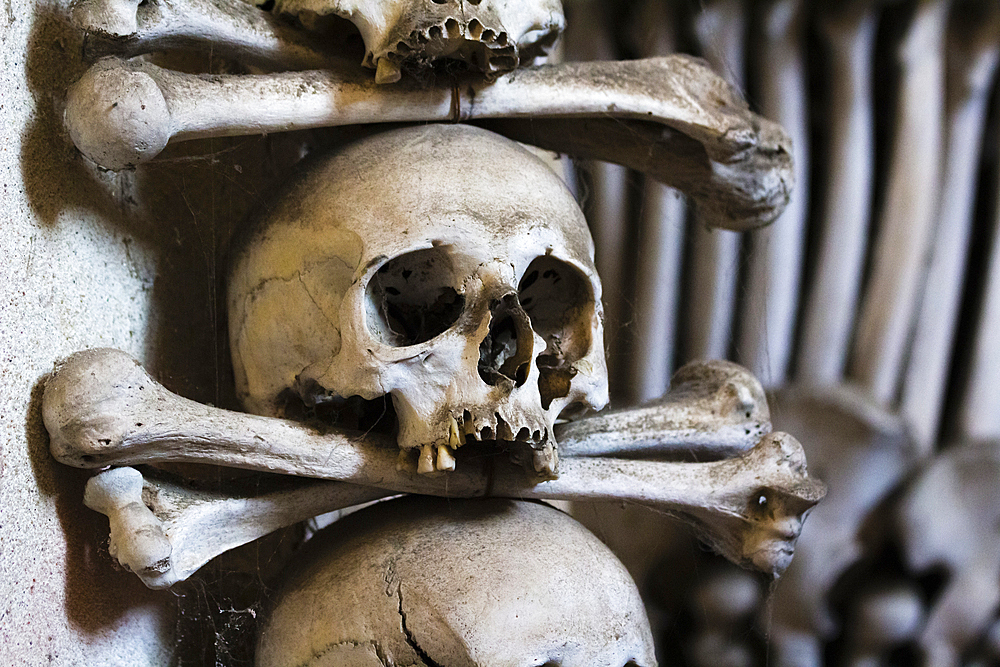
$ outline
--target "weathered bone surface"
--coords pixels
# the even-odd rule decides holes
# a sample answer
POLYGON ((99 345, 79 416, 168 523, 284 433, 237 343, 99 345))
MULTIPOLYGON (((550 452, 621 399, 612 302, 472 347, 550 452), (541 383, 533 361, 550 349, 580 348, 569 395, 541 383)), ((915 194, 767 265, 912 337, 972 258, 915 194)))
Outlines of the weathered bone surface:
POLYGON ((547 54, 565 26, 561 2, 557 0, 481 0, 474 2, 438 0, 276 0, 275 11, 294 15, 307 25, 318 17, 333 15, 350 20, 361 33, 366 49, 363 65, 377 70, 376 82, 391 83, 400 79, 402 69, 422 70, 443 59, 459 60, 476 70, 492 75, 512 70, 547 54))
POLYGON ((109 517, 110 523, 109 554, 130 571, 136 572, 149 585, 147 578, 150 572, 161 572, 169 567, 172 553, 172 545, 166 534, 162 520, 153 513, 144 502, 143 494, 144 488, 142 474, 131 468, 114 468, 88 481, 83 501, 87 506, 109 517))
POLYGON ((296 405, 341 408, 349 399, 391 400, 398 426, 397 443, 402 450, 421 450, 421 472, 453 468, 453 451, 470 440, 501 440, 513 456, 544 476, 556 473, 557 444, 552 427, 563 410, 601 409, 608 401, 599 282, 593 266, 593 246, 582 212, 564 182, 538 158, 506 138, 463 124, 404 128, 369 137, 316 160, 267 210, 232 250, 228 297, 230 341, 238 397, 247 412, 282 417, 296 405), (506 172, 497 188, 497 167, 506 172))
POLYGON ((687 456, 696 459, 732 457, 746 452, 771 430, 769 407, 760 382, 745 368, 728 361, 689 362, 672 376, 669 392, 660 399, 641 406, 601 414, 565 424, 558 431, 559 450, 562 454, 572 456, 658 455, 687 456))
POLYGON ((824 495, 824 486, 808 476, 800 444, 786 434, 774 433, 764 437, 757 446, 739 458, 705 463, 678 463, 562 457, 560 478, 532 485, 521 469, 497 460, 463 460, 457 470, 441 478, 413 474, 412 469, 398 469, 395 445, 388 439, 358 434, 320 433, 300 423, 220 410, 175 396, 149 378, 134 360, 117 351, 94 350, 78 353, 62 364, 46 386, 42 409, 54 456, 63 463, 81 467, 173 461, 213 463, 226 466, 347 481, 394 491, 453 496, 501 495, 510 497, 576 500, 617 500, 641 503, 683 515, 702 531, 706 539, 730 559, 776 575, 787 567, 806 512, 824 495))
POLYGON ((559 0, 488 0, 471 4, 418 0, 361 1, 341 0, 282 0, 273 5, 277 13, 292 15, 300 25, 316 30, 312 35, 245 2, 220 0, 174 0, 83 0, 74 6, 73 23, 97 38, 97 44, 88 46, 91 55, 116 49, 122 54, 135 54, 194 43, 211 44, 232 55, 288 65, 293 68, 324 67, 331 49, 320 44, 320 33, 330 40, 330 22, 321 20, 325 16, 338 16, 351 22, 359 31, 367 49, 362 64, 377 71, 376 81, 383 84, 399 80, 402 68, 421 70, 444 58, 463 61, 471 68, 493 75, 511 70, 546 54, 565 26, 559 0))
POLYGON ((337 61, 337 57, 329 45, 310 33, 300 30, 244 2, 225 0, 146 0, 142 2, 131 0, 85 0, 74 5, 73 22, 89 36, 84 44, 85 57, 95 58, 107 55, 131 56, 165 49, 202 46, 242 62, 283 69, 318 69, 337 61))
POLYGON ((108 516, 111 527, 109 553, 124 567, 138 575, 149 588, 162 589, 184 580, 214 557, 284 527, 323 513, 372 501, 393 494, 381 489, 344 483, 315 481, 297 482, 295 486, 248 497, 193 489, 130 467, 120 467, 99 473, 88 481, 84 501, 87 506, 108 516))
POLYGON ((792 185, 790 143, 780 127, 752 113, 740 96, 701 62, 683 55, 633 61, 581 63, 526 68, 490 83, 475 79, 460 85, 422 87, 407 82, 382 87, 361 70, 344 69, 251 76, 198 76, 165 70, 149 63, 108 58, 97 62, 68 92, 66 123, 75 144, 88 157, 108 169, 122 169, 150 160, 171 140, 250 134, 356 123, 513 119, 490 125, 517 140, 581 157, 607 160, 638 169, 694 198, 708 224, 742 231, 769 222, 785 207, 792 185))
POLYGON ((522 492, 523 481, 510 473, 494 476, 492 492, 499 495, 569 500, 619 500, 635 502, 669 512, 674 512, 694 526, 701 538, 730 561, 778 577, 790 564, 805 515, 826 493, 825 485, 808 476, 802 446, 789 434, 776 432, 764 437, 752 450, 737 458, 705 463, 667 463, 663 462, 566 458, 559 479, 544 481, 522 492))
POLYGON ((504 500, 454 501, 410 497, 378 504, 346 517, 315 537, 291 568, 278 593, 278 603, 263 622, 257 649, 259 667, 425 665, 515 667, 546 664, 567 667, 652 667, 655 663, 652 634, 636 586, 609 549, 571 517, 542 504, 504 500))

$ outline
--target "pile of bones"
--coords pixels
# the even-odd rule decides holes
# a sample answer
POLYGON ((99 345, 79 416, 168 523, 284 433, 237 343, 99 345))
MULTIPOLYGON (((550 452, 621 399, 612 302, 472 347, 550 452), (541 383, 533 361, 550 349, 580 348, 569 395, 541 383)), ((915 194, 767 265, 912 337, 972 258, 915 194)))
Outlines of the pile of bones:
POLYGON ((169 141, 359 123, 409 123, 312 158, 275 201, 248 224, 232 247, 227 301, 236 387, 246 414, 203 405, 170 393, 122 351, 84 350, 59 363, 44 388, 43 415, 58 462, 102 470, 88 482, 85 503, 110 517, 110 553, 152 588, 168 588, 227 550, 322 513, 401 494, 333 524, 296 558, 260 635, 258 665, 655 665, 650 630, 634 585, 611 553, 574 520, 536 500, 635 502, 677 515, 692 524, 706 542, 734 562, 777 576, 788 566, 804 517, 825 492, 808 474, 800 443, 771 429, 764 391, 751 373, 729 362, 695 362, 678 371, 666 396, 652 404, 595 415, 608 401, 600 282, 593 266, 593 243, 578 204, 552 168, 516 141, 571 155, 621 163, 685 191, 711 226, 744 231, 767 223, 783 209, 792 183, 789 143, 781 128, 759 117, 701 61, 681 56, 624 62, 540 64, 564 25, 556 0, 449 0, 351 3, 337 0, 287 0, 268 11, 222 0, 83 0, 73 8, 93 65, 68 93, 65 121, 75 144, 88 159, 109 170, 132 168, 155 157, 169 141), (228 496, 163 478, 150 463, 204 463, 295 477, 251 496, 228 496), (141 54, 205 45, 253 66, 251 74, 194 75, 157 67, 141 54), (357 408, 388 397, 395 417, 392 428, 363 431, 349 417, 357 408), (335 50, 353 36, 364 42, 360 65, 335 50))

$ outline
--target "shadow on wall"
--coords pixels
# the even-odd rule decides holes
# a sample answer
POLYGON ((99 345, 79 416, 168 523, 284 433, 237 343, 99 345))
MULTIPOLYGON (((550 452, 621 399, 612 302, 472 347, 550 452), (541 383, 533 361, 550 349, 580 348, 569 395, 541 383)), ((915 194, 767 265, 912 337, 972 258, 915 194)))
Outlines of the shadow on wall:
MULTIPOLYGON (((22 173, 29 201, 38 220, 47 227, 78 224, 83 232, 106 237, 108 244, 124 244, 130 270, 150 296, 150 321, 144 323, 149 334, 144 342, 144 364, 168 389, 191 399, 234 408, 224 309, 225 251, 234 229, 300 158, 305 146, 319 135, 305 131, 273 137, 245 137, 186 142, 168 147, 156 161, 136 170, 106 171, 87 161, 74 147, 61 121, 67 87, 86 71, 82 35, 69 23, 66 10, 48 5, 37 10, 30 40, 26 77, 37 106, 35 115, 23 130, 22 173)), ((233 71, 237 66, 206 54, 157 54, 157 61, 185 71, 233 71)))
MULTIPOLYGON (((54 461, 49 452, 49 438, 42 421, 41 406, 44 384, 48 376, 43 376, 33 387, 25 425, 25 433, 32 470, 41 496, 54 497, 57 516, 66 541, 65 588, 66 599, 63 604, 69 623, 82 631, 93 634, 114 627, 122 617, 141 607, 173 605, 173 600, 146 588, 137 577, 119 567, 106 550, 107 538, 99 542, 94 536, 107 535, 109 522, 106 517, 85 507, 81 501, 89 472, 62 465, 54 461)), ((159 635, 170 638, 173 628, 163 627, 159 635)), ((30 589, 34 582, 23 582, 30 589)))
MULTIPOLYGON (((150 313, 138 354, 146 368, 173 392, 199 402, 236 409, 226 327, 224 290, 227 246, 239 223, 283 180, 306 149, 339 140, 341 132, 292 132, 270 137, 245 137, 188 142, 168 147, 157 160, 138 169, 113 173, 98 168, 77 153, 62 123, 66 90, 86 69, 82 35, 68 22, 68 2, 52 2, 36 7, 24 72, 37 109, 22 130, 21 169, 26 195, 41 233, 57 230, 63 239, 77 232, 93 246, 119 247, 135 284, 140 284, 150 313)), ((53 500, 66 544, 65 600, 53 600, 48 608, 66 610, 66 622, 94 638, 122 626, 128 617, 154 607, 174 609, 158 615, 167 625, 158 634, 174 645, 176 664, 249 664, 246 654, 252 649, 253 619, 264 571, 290 548, 279 544, 283 538, 296 545, 301 537, 291 529, 227 555, 225 563, 207 566, 197 580, 168 592, 147 590, 138 578, 122 569, 108 553, 108 520, 81 503, 90 472, 63 466, 52 459, 41 415, 41 401, 46 375, 35 382, 24 427, 31 467, 40 495, 53 500), (216 575, 223 569, 237 572, 224 581, 216 575)), ((185 71, 239 71, 236 65, 202 54, 157 54, 157 62, 185 71)), ((227 474, 212 466, 199 466, 187 476, 213 481, 227 474)))

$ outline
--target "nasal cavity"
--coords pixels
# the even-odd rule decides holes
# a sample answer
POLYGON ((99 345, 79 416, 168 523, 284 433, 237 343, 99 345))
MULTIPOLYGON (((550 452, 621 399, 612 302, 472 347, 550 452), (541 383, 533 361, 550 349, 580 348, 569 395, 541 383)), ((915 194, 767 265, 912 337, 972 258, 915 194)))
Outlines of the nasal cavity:
POLYGON ((529 373, 532 356, 532 333, 528 316, 518 301, 516 294, 512 293, 500 299, 494 299, 490 304, 490 322, 488 334, 480 345, 479 374, 486 383, 492 386, 497 386, 503 383, 512 383, 516 387, 522 386, 526 381, 529 373))

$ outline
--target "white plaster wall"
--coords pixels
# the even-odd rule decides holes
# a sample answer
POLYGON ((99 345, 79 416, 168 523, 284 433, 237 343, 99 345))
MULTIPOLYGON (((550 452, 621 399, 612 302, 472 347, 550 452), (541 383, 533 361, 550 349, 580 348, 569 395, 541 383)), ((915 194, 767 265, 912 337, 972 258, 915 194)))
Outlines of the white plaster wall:
POLYGON ((168 598, 151 594, 129 574, 113 570, 98 538, 107 521, 83 507, 80 501, 86 474, 60 466, 50 459, 39 413, 41 381, 56 359, 85 346, 116 346, 144 358, 155 271, 154 256, 121 229, 107 223, 116 215, 71 165, 73 155, 53 130, 52 92, 66 79, 67 43, 49 40, 43 24, 50 23, 51 6, 20 0, 4 0, 0 15, 0 137, 0 213, 0 512, 0 665, 162 665, 170 662, 174 605, 168 598), (36 46, 46 52, 28 54, 36 46))
POLYGON ((198 400, 226 405, 228 378, 224 345, 218 342, 215 293, 220 253, 232 227, 276 174, 264 139, 206 143, 193 148, 214 154, 209 158, 190 158, 175 149, 161 162, 125 175, 105 174, 86 164, 68 141, 59 121, 64 88, 83 71, 79 37, 65 21, 65 4, 27 0, 0 0, 0 385, 0 665, 168 665, 174 660, 176 604, 171 592, 148 592, 132 574, 115 569, 106 551, 107 519, 82 506, 82 490, 89 473, 64 467, 50 459, 39 410, 42 382, 56 360, 84 347, 113 346, 133 354, 172 390, 198 400))

